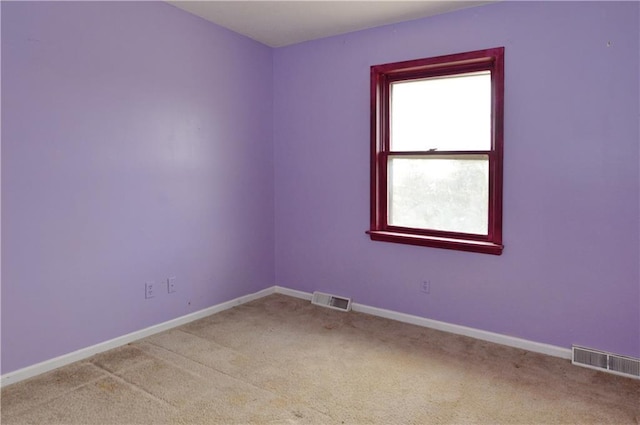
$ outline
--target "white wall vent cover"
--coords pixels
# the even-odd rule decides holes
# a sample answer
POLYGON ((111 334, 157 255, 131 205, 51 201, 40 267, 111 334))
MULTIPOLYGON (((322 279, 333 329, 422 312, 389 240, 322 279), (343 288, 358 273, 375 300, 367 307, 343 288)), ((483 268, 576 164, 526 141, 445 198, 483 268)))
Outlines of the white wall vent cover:
POLYGON ((593 369, 600 370, 619 375, 640 379, 640 359, 633 358, 582 347, 573 345, 572 350, 572 363, 581 366, 593 369))
POLYGON ((318 292, 314 292, 312 298, 311 303, 317 305, 325 307, 342 311, 351 311, 351 299, 349 298, 339 297, 334 295, 318 292))

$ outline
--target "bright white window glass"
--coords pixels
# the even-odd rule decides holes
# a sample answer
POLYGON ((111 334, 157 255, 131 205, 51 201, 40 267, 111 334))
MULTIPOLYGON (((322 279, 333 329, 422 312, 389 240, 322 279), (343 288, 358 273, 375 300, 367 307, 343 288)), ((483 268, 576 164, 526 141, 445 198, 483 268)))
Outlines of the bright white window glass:
POLYGON ((439 151, 470 150, 491 150, 491 76, 489 71, 480 72, 394 83, 391 84, 390 143, 391 151, 425 151, 435 149, 439 151))
POLYGON ((442 157, 437 156, 390 158, 388 164, 388 225, 404 227, 484 235, 488 234, 488 187, 489 163, 487 155, 458 155, 442 157))

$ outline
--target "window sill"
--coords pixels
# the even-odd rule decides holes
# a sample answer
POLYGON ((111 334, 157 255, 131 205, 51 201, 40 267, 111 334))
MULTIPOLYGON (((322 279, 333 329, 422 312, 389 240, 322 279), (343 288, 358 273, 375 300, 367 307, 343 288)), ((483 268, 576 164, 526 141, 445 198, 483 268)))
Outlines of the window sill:
POLYGON ((371 240, 414 245, 474 252, 496 255, 501 255, 504 247, 503 245, 490 242, 448 238, 410 234, 386 231, 372 230, 365 232, 370 235, 371 240))

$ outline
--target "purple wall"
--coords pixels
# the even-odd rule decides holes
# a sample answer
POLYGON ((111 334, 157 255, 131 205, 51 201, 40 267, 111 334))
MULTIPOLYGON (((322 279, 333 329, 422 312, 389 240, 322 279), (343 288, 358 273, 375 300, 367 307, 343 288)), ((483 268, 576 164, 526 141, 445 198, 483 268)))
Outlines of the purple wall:
POLYGON ((305 43, 274 50, 274 121, 276 212, 276 284, 306 291, 321 290, 353 297, 356 302, 569 348, 573 343, 640 357, 639 196, 639 4, 635 2, 503 2, 434 17, 305 43), (370 241, 365 234, 369 221, 369 66, 376 64, 496 47, 506 47, 504 255, 496 256, 370 241), (420 293, 420 281, 431 280, 431 294, 420 293))
POLYGON ((321 290, 351 296, 356 302, 565 347, 574 343, 640 357, 639 50, 639 3, 543 3, 505 2, 273 50, 162 3, 2 2, 2 374, 277 284, 306 291, 321 290), (504 214, 505 252, 501 257, 370 241, 364 233, 369 223, 369 65, 505 45, 506 49, 505 185, 504 214), (155 299, 144 300, 144 282, 152 279, 159 285, 155 299), (162 282, 170 275, 178 278, 178 293, 167 295, 162 282), (425 278, 431 281, 431 294, 422 294, 418 289, 425 278))
POLYGON ((2 374, 274 285, 272 98, 272 49, 207 22, 161 2, 2 2, 2 374), (155 299, 144 300, 144 283, 151 279, 159 285, 155 299), (177 276, 177 293, 167 294, 164 279, 177 276))

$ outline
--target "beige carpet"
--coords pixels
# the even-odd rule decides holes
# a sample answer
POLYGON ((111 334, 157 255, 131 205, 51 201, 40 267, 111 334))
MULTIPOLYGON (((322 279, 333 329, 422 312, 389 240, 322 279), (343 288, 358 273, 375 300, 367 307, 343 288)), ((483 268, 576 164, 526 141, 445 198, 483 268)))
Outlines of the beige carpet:
POLYGON ((572 366, 568 361, 357 313, 345 313, 314 306, 306 301, 280 295, 273 295, 102 354, 2 389, 2 425, 25 424, 637 424, 640 420, 640 381, 572 366))

